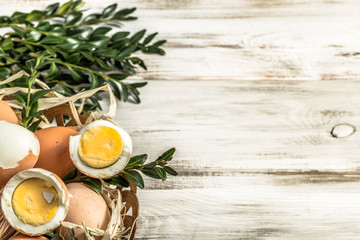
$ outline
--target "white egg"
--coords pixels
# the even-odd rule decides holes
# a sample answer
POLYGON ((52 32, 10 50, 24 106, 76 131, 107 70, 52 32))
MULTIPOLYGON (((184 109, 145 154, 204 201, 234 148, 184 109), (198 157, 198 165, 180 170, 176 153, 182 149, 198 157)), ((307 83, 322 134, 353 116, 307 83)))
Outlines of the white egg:
POLYGON ((79 131, 78 135, 70 137, 70 156, 74 163, 77 168, 86 175, 96 178, 108 178, 114 176, 124 169, 128 163, 132 153, 133 144, 130 135, 123 129, 117 125, 109 121, 105 120, 97 120, 87 125, 79 131), (102 168, 95 168, 90 166, 83 161, 80 156, 78 151, 82 135, 91 128, 96 126, 102 126, 109 127, 115 130, 120 134, 122 142, 123 148, 120 156, 118 160, 110 166, 102 168))
MULTIPOLYGON (((53 173, 46 170, 37 168, 33 168, 19 172, 13 177, 8 182, 3 190, 3 193, 1 197, 1 207, 5 217, 11 226, 18 231, 26 235, 35 236, 42 235, 53 230, 58 227, 65 218, 68 212, 70 200, 68 191, 65 185, 59 177, 53 173), (22 183, 26 180, 32 179, 35 178, 42 179, 53 186, 56 191, 57 195, 58 203, 57 209, 55 215, 47 222, 38 226, 26 223, 21 220, 15 212, 13 204, 13 195, 16 188, 22 183)), ((44 194, 49 196, 49 192, 44 194)))
POLYGON ((12 176, 21 171, 27 169, 32 168, 37 162, 40 150, 40 145, 38 140, 34 133, 23 127, 17 124, 10 123, 5 121, 0 121, 0 187, 3 187, 12 176))

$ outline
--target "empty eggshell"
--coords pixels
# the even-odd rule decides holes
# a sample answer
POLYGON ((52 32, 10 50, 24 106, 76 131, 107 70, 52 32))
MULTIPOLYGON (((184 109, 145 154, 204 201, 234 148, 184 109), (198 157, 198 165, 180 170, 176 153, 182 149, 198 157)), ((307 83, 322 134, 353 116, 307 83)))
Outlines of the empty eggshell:
POLYGON ((40 145, 38 140, 34 133, 19 125, 11 123, 4 121, 0 121, 0 188, 5 186, 9 179, 20 171, 34 167, 38 159, 39 154, 40 150, 40 145))

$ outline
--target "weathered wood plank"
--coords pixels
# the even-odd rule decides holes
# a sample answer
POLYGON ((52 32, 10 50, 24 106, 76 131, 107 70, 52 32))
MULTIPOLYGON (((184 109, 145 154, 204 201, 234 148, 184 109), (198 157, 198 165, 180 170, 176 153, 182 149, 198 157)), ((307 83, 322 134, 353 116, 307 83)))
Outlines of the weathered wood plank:
POLYGON ((345 122, 359 129, 359 95, 360 81, 354 81, 159 81, 152 81, 142 91, 143 103, 139 105, 121 104, 116 120, 132 134, 136 153, 148 152, 152 159, 168 147, 175 146, 179 149, 172 163, 180 173, 180 177, 170 177, 166 184, 146 178, 146 189, 139 192, 143 212, 139 224, 138 239, 145 239, 286 239, 357 239, 360 230, 356 227, 360 220, 358 202, 360 193, 356 187, 360 179, 359 166, 359 135, 357 131, 346 138, 334 138, 331 134, 332 127, 345 122))
POLYGON ((217 81, 152 81, 140 93, 143 101, 140 105, 120 104, 116 121, 128 129, 134 140, 136 153, 148 151, 153 159, 163 150, 174 145, 178 148, 177 158, 181 160, 181 165, 186 170, 193 169, 197 171, 223 169, 230 171, 261 172, 269 172, 281 170, 300 171, 318 170, 323 171, 357 171, 360 165, 359 154, 360 136, 358 132, 344 138, 335 138, 330 134, 333 126, 346 123, 360 129, 360 81, 229 81, 225 82, 217 81))
MULTIPOLYGON (((202 182, 207 184, 207 187, 167 191, 161 190, 148 190, 140 191, 142 214, 139 223, 138 239, 194 239, 198 240, 215 239, 233 240, 292 239, 296 240, 311 239, 358 239, 359 233, 360 215, 358 182, 316 184, 304 183, 295 184, 283 182, 281 177, 262 175, 245 174, 235 177, 201 177, 202 182)), ((177 179, 176 181, 193 181, 194 177, 177 179)))
MULTIPOLYGON (((263 0, 249 1, 230 0, 226 1, 195 0, 133 1, 122 0, 116 2, 122 7, 139 7, 135 14, 140 20, 125 23, 124 29, 132 32, 145 28, 150 32, 159 32, 159 39, 168 39, 168 44, 164 46, 167 52, 167 57, 141 55, 146 61, 149 71, 135 76, 134 79, 163 79, 167 80, 202 79, 216 79, 251 80, 266 79, 329 80, 358 79, 360 75, 359 60, 359 44, 360 34, 358 23, 360 19, 359 13, 360 2, 355 0, 329 1, 286 1, 282 0, 272 1, 263 0)), ((42 8, 53 1, 23 1, 3 0, 4 8, 0 9, 0 14, 6 14, 16 10, 29 11, 35 7, 42 8)), ((88 1, 87 6, 93 11, 99 10, 105 6, 115 2, 112 0, 88 1)))

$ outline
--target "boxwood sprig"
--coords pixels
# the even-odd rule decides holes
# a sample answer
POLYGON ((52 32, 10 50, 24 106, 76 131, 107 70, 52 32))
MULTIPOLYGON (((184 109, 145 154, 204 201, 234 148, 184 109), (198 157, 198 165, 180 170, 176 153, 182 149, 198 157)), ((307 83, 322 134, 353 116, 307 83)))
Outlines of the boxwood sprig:
MULTIPOLYGON (((104 180, 106 182, 112 185, 123 187, 129 187, 129 182, 134 184, 140 188, 144 188, 145 186, 143 178, 141 173, 151 178, 160 179, 165 182, 167 178, 167 174, 175 176, 179 174, 171 167, 167 165, 172 159, 176 149, 172 148, 165 152, 154 161, 145 164, 148 157, 147 154, 136 155, 131 158, 125 169, 115 176, 104 180)), ((99 192, 102 193, 103 189, 103 185, 99 179, 92 178, 87 176, 83 174, 79 174, 78 169, 73 169, 66 174, 62 179, 65 183, 76 182, 81 182, 86 185, 99 192)))
MULTIPOLYGON (((72 0, 61 5, 57 3, 52 4, 43 10, 34 10, 29 13, 16 12, 9 16, 0 16, 0 27, 7 27, 11 29, 5 34, 0 36, 0 80, 5 79, 20 69, 28 69, 26 61, 36 58, 45 54, 51 55, 46 60, 48 64, 39 73, 38 78, 68 97, 82 90, 92 89, 107 84, 111 87, 112 91, 119 100, 128 101, 139 103, 140 101, 138 88, 143 87, 147 83, 131 83, 123 81, 136 73, 138 67, 147 70, 146 65, 142 59, 134 55, 137 52, 164 55, 164 50, 160 47, 167 41, 163 40, 153 42, 157 33, 146 35, 145 29, 132 34, 127 31, 117 31, 118 27, 122 26, 122 22, 137 19, 131 15, 136 9, 132 8, 117 10, 117 4, 113 4, 105 8, 100 12, 86 15, 82 8, 85 3, 81 0, 76 1, 72 0)), ((85 112, 101 108, 99 102, 100 96, 95 94, 85 106, 85 112)), ((27 86, 19 81, 7 86, 27 86)))

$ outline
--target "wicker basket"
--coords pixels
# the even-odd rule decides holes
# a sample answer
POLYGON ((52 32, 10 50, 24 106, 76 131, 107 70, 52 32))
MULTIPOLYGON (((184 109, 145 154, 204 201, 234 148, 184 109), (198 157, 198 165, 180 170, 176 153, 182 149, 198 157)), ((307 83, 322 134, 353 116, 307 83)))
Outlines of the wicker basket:
MULTIPOLYGON (((39 102, 39 110, 42 111, 48 123, 53 119, 55 119, 57 126, 66 126, 81 129, 83 124, 87 124, 97 119, 102 118, 112 120, 116 110, 116 102, 114 97, 108 86, 80 93, 76 96, 70 98, 54 95, 49 100, 42 103, 39 102), (110 96, 110 101, 109 112, 101 116, 97 114, 85 115, 79 115, 75 107, 74 103, 76 100, 83 99, 92 95, 99 90, 104 90, 108 92, 110 96), (69 120, 65 121, 63 116, 68 116, 69 120), (45 106, 51 106, 48 108, 45 106)), ((136 223, 139 213, 139 202, 136 194, 137 190, 136 186, 129 182, 130 188, 119 188, 114 189, 104 185, 105 193, 103 196, 109 207, 112 215, 116 214, 117 219, 121 224, 115 225, 110 222, 109 227, 120 226, 120 230, 125 233, 120 237, 111 238, 111 240, 129 239, 132 240, 135 238, 136 230, 136 223), (117 193, 122 193, 120 194, 116 198, 117 193), (117 206, 113 206, 115 202, 117 206)), ((10 227, 5 218, 1 210, 0 211, 0 239, 5 240, 20 233, 10 227)), ((6 100, 15 109, 20 109, 16 102, 11 100, 8 96, 14 92, 13 89, 6 90, 2 89, 2 93, 0 90, 0 99, 6 100)), ((14 76, 5 81, 10 82, 27 73, 18 73, 16 77, 14 76)), ((88 229, 84 226, 82 226, 87 232, 90 228, 88 229)), ((2 188, 0 189, 0 197, 1 195, 2 188)), ((46 88, 47 86, 40 82, 46 88)), ((18 91, 23 89, 17 88, 18 91)))

